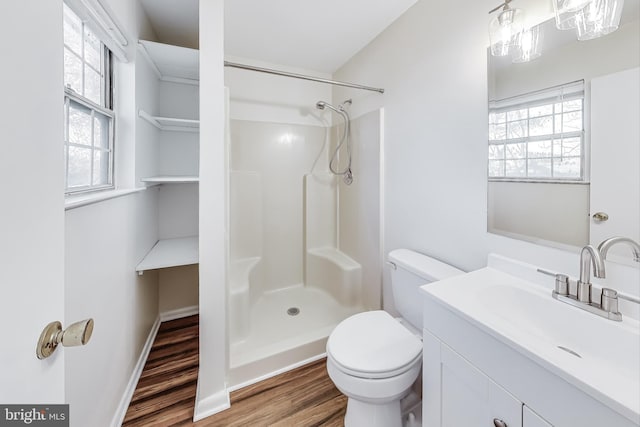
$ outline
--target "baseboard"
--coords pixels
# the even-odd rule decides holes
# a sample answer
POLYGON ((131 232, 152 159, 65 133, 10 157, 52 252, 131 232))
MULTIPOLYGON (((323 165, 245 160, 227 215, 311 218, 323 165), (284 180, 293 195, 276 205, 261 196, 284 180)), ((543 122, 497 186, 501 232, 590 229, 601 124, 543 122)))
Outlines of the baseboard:
POLYGON ((111 427, 120 427, 125 417, 133 395, 147 359, 161 324, 163 322, 193 315, 198 313, 198 306, 192 306, 164 312, 159 314, 150 331, 130 378, 111 423, 111 427))
POLYGON ((167 311, 160 313, 159 317, 161 322, 163 322, 198 314, 199 312, 199 306, 195 305, 194 306, 190 306, 172 310, 167 311))
POLYGON ((161 322, 160 316, 158 316, 152 327, 136 364, 134 368, 129 381, 126 387, 122 397, 111 423, 111 427, 120 427, 124 420, 126 413, 147 359, 160 326, 161 322))
POLYGON ((213 395, 207 397, 203 399, 200 399, 199 392, 199 386, 196 393, 196 400, 194 410, 193 422, 195 422, 230 408, 230 404, 229 393, 226 389, 213 395))

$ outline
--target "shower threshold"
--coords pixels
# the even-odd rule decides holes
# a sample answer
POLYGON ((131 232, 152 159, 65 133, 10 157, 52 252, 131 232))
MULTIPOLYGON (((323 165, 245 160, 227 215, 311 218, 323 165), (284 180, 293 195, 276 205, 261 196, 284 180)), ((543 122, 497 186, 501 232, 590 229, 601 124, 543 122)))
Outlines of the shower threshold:
POLYGON ((292 368, 324 355, 327 337, 339 322, 353 314, 363 311, 361 306, 343 306, 330 295, 321 289, 300 285, 266 293, 256 300, 251 309, 250 322, 250 332, 244 340, 231 343, 230 349, 230 369, 228 381, 230 387, 243 386, 292 368))

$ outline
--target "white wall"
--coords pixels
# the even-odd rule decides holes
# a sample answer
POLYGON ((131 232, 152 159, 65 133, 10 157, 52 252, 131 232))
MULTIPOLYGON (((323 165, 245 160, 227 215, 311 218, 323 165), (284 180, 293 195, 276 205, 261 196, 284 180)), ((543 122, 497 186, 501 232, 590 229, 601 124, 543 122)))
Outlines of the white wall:
POLYGON ((66 271, 65 316, 67 323, 91 317, 96 321, 92 339, 86 347, 65 351, 66 373, 66 402, 70 404, 72 426, 106 426, 110 424, 149 333, 158 313, 158 298, 157 273, 147 271, 142 277, 136 274, 135 267, 157 239, 157 196, 152 192, 146 191, 67 211, 65 226, 65 265, 66 271))
POLYGON ((226 319, 227 294, 226 289, 226 178, 225 125, 225 98, 223 66, 224 0, 200 0, 199 8, 200 36, 200 112, 202 119, 200 129, 200 195, 199 234, 200 274, 199 299, 200 321, 200 356, 199 375, 194 418, 199 419, 228 407, 229 403, 225 382, 226 370, 228 363, 228 345, 226 319))
MULTIPOLYGON (((151 271, 140 277, 135 272, 136 265, 158 238, 158 200, 156 191, 145 191, 67 211, 65 215, 65 318, 67 323, 90 317, 95 318, 95 329, 91 342, 81 351, 75 349, 65 352, 66 402, 71 405, 71 426, 105 426, 110 424, 153 324, 158 314, 158 275, 151 271)), ((156 131, 137 127, 137 99, 153 99, 157 86, 144 79, 146 63, 135 61, 135 47, 139 32, 147 34, 146 38, 154 38, 137 2, 112 0, 105 3, 129 38, 128 56, 132 61, 128 63, 117 63, 115 67, 116 91, 115 107, 116 111, 116 185, 120 188, 130 188, 135 185, 136 159, 153 159, 156 131)), ((148 170, 141 166, 136 173, 147 174, 148 170)))
POLYGON ((4 102, 0 106, 1 152, 0 159, 0 192, 3 198, 0 216, 0 318, 5 329, 0 347, 0 400, 3 404, 64 403, 65 380, 63 366, 64 351, 57 350, 49 359, 41 361, 35 358, 35 345, 42 330, 49 322, 64 320, 63 195, 64 190, 63 129, 63 101, 62 1, 29 1, 3 2, 0 17, 0 49, 3 65, 0 71, 0 85, 4 102))
MULTIPOLYGON (((230 90, 230 119, 321 126, 331 123, 331 115, 322 115, 321 111, 315 108, 316 102, 322 100, 329 102, 332 94, 331 85, 257 72, 225 67, 225 84, 230 90)), ((317 71, 301 69, 244 58, 227 56, 226 60, 255 66, 308 75, 324 78, 331 78, 331 76, 317 71)))
MULTIPOLYGON (((487 11, 496 5, 490 1, 440 4, 421 0, 333 75, 335 79, 386 88, 385 95, 381 95, 335 87, 333 100, 354 97, 353 116, 382 107, 385 107, 385 253, 397 247, 411 248, 428 254, 465 270, 472 270, 486 265, 487 252, 497 252, 573 275, 578 273, 578 255, 574 252, 559 250, 486 233, 487 83, 487 11)), ((388 277, 385 273, 383 295, 386 308, 393 309, 388 277)))

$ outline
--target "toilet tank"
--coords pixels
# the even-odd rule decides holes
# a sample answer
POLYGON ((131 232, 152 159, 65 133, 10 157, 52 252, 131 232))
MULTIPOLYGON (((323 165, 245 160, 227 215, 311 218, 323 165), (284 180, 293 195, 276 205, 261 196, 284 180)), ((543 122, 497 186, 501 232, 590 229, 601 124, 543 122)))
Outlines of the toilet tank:
POLYGON ((423 328, 422 298, 419 289, 422 285, 465 273, 452 266, 422 254, 406 249, 398 249, 388 253, 388 260, 397 267, 391 269, 391 283, 395 306, 400 315, 419 330, 423 328))

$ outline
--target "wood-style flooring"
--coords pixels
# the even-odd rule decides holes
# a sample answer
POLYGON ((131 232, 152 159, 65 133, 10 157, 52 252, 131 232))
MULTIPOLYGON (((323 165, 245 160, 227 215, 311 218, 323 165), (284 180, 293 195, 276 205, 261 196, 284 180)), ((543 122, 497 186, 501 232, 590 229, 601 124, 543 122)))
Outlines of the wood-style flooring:
POLYGON ((125 417, 123 427, 155 426, 236 427, 258 427, 269 426, 292 427, 310 427, 314 426, 341 427, 343 423, 347 399, 335 387, 326 373, 326 361, 323 359, 231 393, 231 408, 195 423, 192 422, 198 369, 198 315, 162 323, 125 417))

